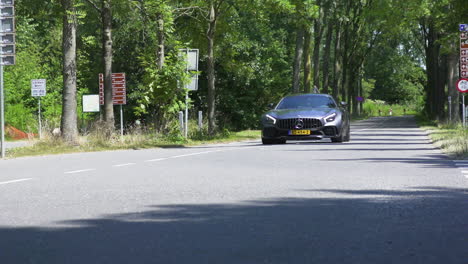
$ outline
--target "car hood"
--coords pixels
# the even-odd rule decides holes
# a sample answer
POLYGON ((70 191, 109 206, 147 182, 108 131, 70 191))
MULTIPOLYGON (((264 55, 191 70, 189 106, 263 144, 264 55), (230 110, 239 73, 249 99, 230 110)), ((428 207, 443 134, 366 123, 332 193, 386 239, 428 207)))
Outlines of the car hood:
POLYGON ((286 109, 272 110, 266 113, 267 114, 279 119, 296 118, 300 117, 301 118, 320 118, 324 117, 333 112, 339 112, 339 110, 334 108, 309 108, 307 109, 286 109))

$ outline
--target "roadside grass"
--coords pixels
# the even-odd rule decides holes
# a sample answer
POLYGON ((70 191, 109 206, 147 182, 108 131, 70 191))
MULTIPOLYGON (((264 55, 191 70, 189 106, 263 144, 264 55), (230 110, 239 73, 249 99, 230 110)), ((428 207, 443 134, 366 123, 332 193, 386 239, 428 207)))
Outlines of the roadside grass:
POLYGON ((248 131, 234 132, 224 131, 213 136, 208 136, 204 133, 198 132, 191 134, 188 139, 178 135, 169 136, 151 133, 136 132, 122 136, 118 134, 106 135, 103 133, 92 133, 88 135, 79 137, 78 142, 72 145, 65 143, 61 138, 50 135, 45 136, 44 139, 35 142, 29 146, 7 150, 7 157, 12 158, 30 156, 34 156, 85 152, 108 151, 115 150, 161 148, 180 147, 184 147, 207 144, 226 143, 260 138, 260 131, 254 130, 246 130, 248 131))
POLYGON ((394 104, 387 104, 383 101, 375 100, 366 100, 363 104, 362 116, 365 118, 371 117, 384 116, 395 116, 412 115, 416 115, 418 112, 415 106, 409 106, 394 104))
POLYGON ((461 124, 447 123, 437 123, 418 116, 418 123, 421 127, 423 129, 427 131, 432 141, 435 146, 440 148, 441 150, 452 158, 457 159, 468 159, 468 129, 463 127, 461 124))

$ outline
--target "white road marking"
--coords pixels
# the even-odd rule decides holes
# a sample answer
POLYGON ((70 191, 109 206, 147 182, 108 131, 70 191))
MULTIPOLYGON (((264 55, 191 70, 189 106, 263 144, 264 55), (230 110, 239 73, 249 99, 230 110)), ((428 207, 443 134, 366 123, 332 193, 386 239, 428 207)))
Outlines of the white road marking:
POLYGON ((79 173, 93 171, 97 169, 84 169, 82 170, 78 170, 65 172, 65 174, 74 174, 79 173))
MULTIPOLYGON (((158 158, 149 160, 145 160, 145 162, 151 162, 164 161, 164 160, 180 158, 185 157, 194 156, 206 154, 225 151, 227 150, 215 150, 213 151, 209 151, 193 153, 186 154, 173 156, 168 157, 164 158, 158 158)), ((235 149, 230 149, 233 150, 235 149)), ((237 147, 236 149, 238 149, 237 147)))
POLYGON ((166 160, 169 158, 156 158, 158 159, 145 160, 145 162, 154 162, 166 160))
POLYGON ((468 171, 465 170, 460 172, 463 172, 461 173, 468 174, 468 171))
POLYGON ((0 182, 0 185, 3 185, 12 183, 16 183, 25 181, 32 180, 32 178, 27 178, 25 179, 12 180, 10 181, 0 182))
POLYGON ((136 165, 136 163, 127 163, 125 164, 121 164, 113 165, 113 167, 122 167, 136 165))
POLYGON ((210 151, 194 153, 185 154, 176 156, 168 157, 171 159, 179 158, 184 157, 200 155, 211 153, 220 152, 224 150, 217 150, 215 151, 210 151))

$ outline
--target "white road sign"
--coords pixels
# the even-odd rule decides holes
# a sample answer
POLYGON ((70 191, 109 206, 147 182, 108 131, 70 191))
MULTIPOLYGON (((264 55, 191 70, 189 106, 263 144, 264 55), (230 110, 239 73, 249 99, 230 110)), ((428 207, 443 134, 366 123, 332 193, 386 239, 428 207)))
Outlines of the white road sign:
POLYGON ((199 55, 199 50, 197 49, 180 49, 179 52, 180 52, 180 56, 187 56, 186 60, 187 66, 187 71, 198 71, 199 55))
POLYGON ((31 81, 31 92, 33 97, 41 97, 46 95, 46 79, 34 79, 32 80, 31 81))
POLYGON ((457 83, 457 89, 461 92, 463 93, 468 92, 468 79, 460 79, 457 83))
POLYGON ((100 99, 99 94, 95 94, 97 95, 83 95, 82 101, 83 107, 83 112, 99 112, 100 110, 100 99))
POLYGON ((186 84, 185 88, 189 90, 190 91, 197 91, 198 89, 198 75, 194 75, 193 77, 192 75, 191 82, 187 84, 186 84))

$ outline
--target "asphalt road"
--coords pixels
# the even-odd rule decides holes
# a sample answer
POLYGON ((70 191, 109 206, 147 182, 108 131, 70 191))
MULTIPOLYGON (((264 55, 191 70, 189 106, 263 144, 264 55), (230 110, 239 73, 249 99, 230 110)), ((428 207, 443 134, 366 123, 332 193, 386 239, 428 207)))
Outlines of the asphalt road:
POLYGON ((259 141, 211 146, 91 153, 6 160, 0 161, 0 264, 19 263, 136 263, 189 264, 328 263, 468 263, 468 162, 450 160, 431 144, 423 131, 417 128, 412 117, 392 117, 367 120, 353 124, 351 142, 342 144, 326 142, 289 142, 285 145, 262 146, 259 141))

